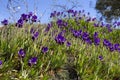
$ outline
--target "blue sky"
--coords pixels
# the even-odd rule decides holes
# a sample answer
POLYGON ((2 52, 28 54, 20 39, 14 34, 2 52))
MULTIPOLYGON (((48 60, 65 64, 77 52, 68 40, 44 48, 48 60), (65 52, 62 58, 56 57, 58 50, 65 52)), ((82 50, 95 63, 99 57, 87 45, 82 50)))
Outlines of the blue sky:
MULTIPOLYGON (((29 4, 28 5, 28 12, 36 10, 34 9, 37 8, 36 11, 37 9, 36 13, 38 16, 38 17, 42 16, 41 19, 41 23, 45 23, 49 22, 49 18, 50 14, 53 10, 60 10, 60 8, 57 8, 53 5, 58 4, 56 5, 62 4, 60 5, 65 5, 69 8, 70 8, 72 4, 69 2, 68 2, 69 0, 14 0, 12 1, 17 1, 17 3, 17 5, 16 4, 16 3, 12 2, 13 5, 14 3, 14 6, 19 6, 18 9, 20 6, 20 8, 17 13, 12 12, 12 14, 16 20, 19 18, 20 14, 25 13, 26 13, 27 8, 26 7, 25 3, 29 4)), ((83 10, 84 9, 86 13, 89 12, 90 12, 91 16, 97 16, 97 14, 95 10, 94 9, 94 5, 95 7, 96 0, 70 0, 71 1, 75 1, 73 2, 77 1, 77 2, 79 6, 80 7, 75 9, 83 10), (90 6, 91 5, 93 6, 90 6)), ((8 0, 0 0, 0 6, 1 4, 0 11, 0 20, 7 19, 9 19, 11 22, 13 19, 13 17, 12 19, 10 13, 11 11, 7 9, 7 6, 8 0)))

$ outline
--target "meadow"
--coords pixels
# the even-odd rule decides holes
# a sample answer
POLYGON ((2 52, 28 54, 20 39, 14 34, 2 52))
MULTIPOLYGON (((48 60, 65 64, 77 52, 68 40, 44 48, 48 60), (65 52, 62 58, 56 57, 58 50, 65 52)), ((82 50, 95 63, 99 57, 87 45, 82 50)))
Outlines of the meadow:
POLYGON ((50 14, 51 21, 46 25, 47 24, 40 24, 38 20, 38 16, 33 14, 32 12, 21 14, 20 19, 13 24, 10 24, 8 20, 6 19, 0 22, 4 25, 4 27, 0 28, 0 80, 120 80, 120 29, 116 29, 116 27, 120 27, 120 22, 116 22, 109 24, 105 23, 101 20, 98 20, 94 17, 90 17, 90 13, 86 13, 82 10, 77 11, 75 10, 69 10, 65 12, 63 12, 55 11, 50 14))

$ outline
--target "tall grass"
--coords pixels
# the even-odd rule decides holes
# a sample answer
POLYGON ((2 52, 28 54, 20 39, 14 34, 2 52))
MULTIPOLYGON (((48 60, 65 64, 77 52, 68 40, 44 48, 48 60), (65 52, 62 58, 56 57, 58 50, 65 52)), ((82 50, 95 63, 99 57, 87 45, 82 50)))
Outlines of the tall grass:
POLYGON ((24 19, 24 24, 20 27, 13 24, 11 25, 9 24, 0 29, 0 61, 1 59, 2 63, 0 66, 0 80, 31 80, 35 79, 36 80, 69 80, 119 80, 120 78, 120 67, 119 69, 120 63, 119 64, 120 58, 120 45, 115 50, 115 44, 118 43, 120 44, 120 29, 114 29, 111 27, 106 27, 106 25, 101 25, 101 22, 98 22, 95 18, 87 17, 89 16, 84 16, 84 13, 80 13, 73 10, 73 11, 66 13, 70 15, 69 16, 65 13, 59 12, 54 12, 51 14, 52 20, 47 26, 39 24, 36 24, 36 22, 31 23, 31 19, 30 17, 30 21, 26 22, 24 19), (111 49, 111 45, 105 46, 103 43, 105 38, 106 39, 112 44, 112 48, 111 49), (98 34, 97 38, 100 38, 100 42, 96 42, 99 44, 96 44, 94 35, 96 31, 98 34), (36 61, 31 62, 31 65, 28 65, 29 61, 32 57, 37 57, 36 61), (25 56, 21 58, 21 54, 19 54, 20 49, 23 49, 24 51, 25 56), (89 36, 83 36, 84 32, 87 32, 89 36), (45 51, 43 51, 43 47, 47 47, 49 49, 45 51), (39 32, 38 36, 33 35, 37 32, 39 32), (89 38, 87 40, 83 39, 85 38, 89 38), (80 30, 82 31, 80 34, 80 30), (59 15, 56 14, 59 13, 59 15), (94 25, 97 24, 97 26, 94 25), (76 30, 77 32, 74 31, 76 30))

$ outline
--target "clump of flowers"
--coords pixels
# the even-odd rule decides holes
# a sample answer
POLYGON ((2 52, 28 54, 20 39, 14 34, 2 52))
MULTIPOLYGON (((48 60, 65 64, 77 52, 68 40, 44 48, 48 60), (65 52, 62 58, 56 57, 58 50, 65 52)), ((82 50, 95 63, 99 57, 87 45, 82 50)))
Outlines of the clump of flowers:
POLYGON ((8 26, 8 20, 7 19, 3 19, 5 20, 1 21, 2 24, 6 26, 7 24, 8 26))
POLYGON ((50 14, 50 18, 59 17, 63 15, 63 12, 52 11, 54 12, 50 14))
POLYGON ((113 44, 109 41, 105 39, 103 41, 103 45, 107 47, 110 51, 114 51, 115 49, 113 44))
POLYGON ((35 15, 33 15, 31 20, 33 21, 31 22, 37 22, 37 16, 35 15))
POLYGON ((22 28, 24 23, 29 21, 29 23, 33 22, 31 23, 36 22, 37 22, 37 16, 35 14, 34 16, 32 12, 30 12, 27 14, 23 13, 23 15, 22 13, 20 19, 16 22, 16 26, 20 28, 22 28))
POLYGON ((23 26, 24 22, 22 19, 19 19, 16 24, 17 27, 21 28, 23 26))
POLYGON ((82 35, 82 39, 84 40, 88 40, 89 38, 89 34, 87 32, 83 32, 82 35))
POLYGON ((23 13, 20 18, 21 19, 25 21, 28 21, 28 15, 23 13))
POLYGON ((56 23, 57 23, 57 24, 60 29, 63 25, 65 27, 69 24, 61 19, 58 19, 56 23))
POLYGON ((66 40, 65 37, 60 34, 59 34, 55 37, 55 41, 59 44, 64 44, 66 40))
MULTIPOLYGON (((110 50, 111 52, 116 50, 116 51, 120 52, 120 45, 119 43, 115 43, 114 40, 109 41, 110 40, 104 39, 103 42, 102 40, 103 44, 102 46, 97 46, 101 44, 102 37, 109 37, 109 34, 101 37, 100 39, 99 35, 99 32, 107 29, 108 31, 106 32, 111 32, 111 25, 108 24, 106 25, 101 22, 97 22, 96 18, 93 18, 89 17, 89 12, 87 15, 83 13, 85 11, 78 11, 70 9, 70 10, 64 12, 66 13, 61 12, 53 11, 55 12, 51 13, 51 18, 53 17, 52 21, 46 26, 44 33, 43 33, 42 29, 44 28, 39 28, 39 24, 35 24, 36 28, 33 27, 35 22, 37 22, 38 17, 30 11, 28 14, 22 14, 19 20, 17 21, 16 26, 20 28, 22 28, 26 22, 25 28, 23 28, 21 32, 21 29, 18 33, 23 32, 27 33, 28 36, 20 35, 19 37, 19 34, 15 34, 15 36, 18 35, 17 36, 13 45, 10 44, 8 49, 4 48, 6 45, 6 43, 4 47, 4 41, 2 45, 3 49, 2 47, 1 49, 9 50, 8 52, 10 51, 9 48, 13 48, 17 49, 15 44, 20 44, 17 46, 24 46, 25 50, 24 48, 20 48, 17 55, 19 56, 20 62, 14 66, 15 70, 19 70, 21 69, 15 76, 19 77, 20 76, 22 80, 23 78, 29 79, 33 78, 31 76, 34 74, 33 79, 35 76, 37 80, 38 76, 39 73, 40 75, 45 74, 43 77, 47 79, 48 74, 51 73, 52 69, 56 69, 61 67, 61 65, 65 66, 69 66, 69 62, 73 61, 74 66, 72 67, 71 65, 70 69, 75 68, 75 76, 78 77, 82 69, 82 73, 86 73, 84 69, 88 68, 93 70, 92 68, 97 65, 97 63, 103 62, 105 60, 106 61, 105 57, 103 56, 107 56, 109 52, 105 50, 103 51, 102 48, 103 46, 110 50), (50 44, 52 50, 47 46, 42 46, 42 49, 41 46, 43 44, 50 44), (26 55, 25 49, 26 49, 28 49, 28 52, 31 53, 26 55), (45 56, 48 53, 53 54, 53 56, 45 56), (48 39, 44 41, 42 40, 44 36, 48 39), (60 46, 58 51, 54 49, 58 46, 60 46), (53 52, 63 53, 58 55, 52 53, 55 53, 53 52), (93 58, 96 58, 98 62, 95 62, 94 62, 93 58), (38 55, 40 51, 44 55, 38 55), (42 58, 39 64, 39 57, 42 58), (103 27, 107 27, 108 28, 103 29, 101 28, 103 27), (104 52, 101 54, 98 52, 102 51, 104 52), (29 68, 28 65, 29 66, 33 69, 26 69, 29 68), (91 63, 95 63, 95 65, 91 65, 91 63), (84 67, 87 63, 88 67, 84 67), (33 41, 38 40, 37 43, 33 41), (81 59, 83 63, 80 65, 81 61, 81 59), (35 69, 31 67, 36 66, 35 69), (54 58, 50 60, 50 57, 54 58), (29 38, 29 33, 30 35, 30 39, 27 38, 29 38), (39 34, 44 34, 40 36, 39 35, 39 34), (26 59, 27 61, 27 67, 26 64, 26 59), (96 27, 102 27, 100 28, 96 29, 98 28, 96 27), (30 27, 32 28, 30 30, 29 26, 30 27), (94 45, 89 45, 89 44, 93 44, 94 45), (36 54, 32 54, 33 53, 38 53, 36 54), (91 53, 95 53, 96 54, 91 54, 91 53), (22 74, 22 77, 19 75, 22 74), (98 51, 97 53, 96 51, 97 49, 98 51), (28 56, 32 55, 31 57, 28 56), (58 28, 55 27, 58 26, 58 28), (50 32, 47 31, 51 30, 50 31, 50 32), (100 31, 96 32, 94 31, 100 31), (48 34, 45 33, 49 32, 48 33, 48 34), (54 40, 55 44, 53 42, 54 40), (58 33, 57 35, 55 34, 58 33), (38 38, 41 37, 40 39, 38 38), (19 38, 20 40, 18 41, 19 38), (94 48, 96 49, 91 49, 94 48), (64 51, 59 51, 62 50, 64 51), (68 54, 63 54, 66 53, 68 54), (35 65, 37 64, 38 66, 35 65)), ((4 58, 0 58, 1 59, 5 59, 5 60, 0 60, 0 69, 4 62, 9 63, 11 62, 6 62, 4 61, 8 61, 3 57, 4 58)), ((99 69, 101 69, 100 72, 104 70, 104 72, 106 68, 102 67, 106 65, 106 64, 105 62, 105 65, 101 64, 99 69)), ((8 21, 3 19, 2 24, 4 25, 8 25, 8 21)), ((109 78, 109 75, 105 76, 105 78, 103 79, 104 75, 102 76, 100 75, 102 80, 106 79, 106 77, 109 78)), ((91 74, 90 76, 86 74, 86 75, 80 75, 86 78, 87 75, 87 78, 91 77, 91 74)), ((109 55, 112 56, 113 59, 119 58, 113 55, 115 54, 111 54, 109 55)), ((120 26, 120 21, 119 23, 115 22, 114 25, 116 26, 120 26)), ((114 71, 117 71, 118 67, 115 67, 114 71)), ((12 64, 17 61, 12 60, 12 64)), ((93 73, 97 74, 99 72, 97 71, 93 73)), ((108 64, 112 64, 108 62, 107 64, 108 64)), ((14 50, 11 51, 14 53, 14 50)), ((109 59, 110 57, 106 57, 109 59)), ((107 65, 108 69, 109 65, 107 65)), ((11 30, 12 28, 8 29, 11 30)), ((7 68, 10 70, 12 69, 7 68)), ((11 34, 11 33, 12 32, 8 33, 11 34)), ((4 52, 4 51, 5 50, 1 51, 4 52)), ((114 64, 117 65, 117 63, 114 64)), ((69 69, 68 72, 70 72, 69 69)), ((91 73, 91 72, 92 71, 88 72, 91 73)), ((10 39, 12 38, 11 36, 10 39)))
POLYGON ((83 32, 82 35, 82 40, 89 44, 92 44, 92 41, 89 36, 89 33, 85 32, 83 32))
POLYGON ((82 30, 77 30, 79 31, 75 30, 72 30, 73 36, 77 38, 81 36, 82 32, 82 30))

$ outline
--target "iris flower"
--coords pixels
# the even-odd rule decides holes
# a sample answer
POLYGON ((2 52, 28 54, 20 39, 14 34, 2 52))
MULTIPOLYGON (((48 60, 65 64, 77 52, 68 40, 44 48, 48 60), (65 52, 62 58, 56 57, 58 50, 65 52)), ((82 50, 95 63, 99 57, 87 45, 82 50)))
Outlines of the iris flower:
POLYGON ((4 19, 4 20, 0 22, 4 25, 8 25, 8 20, 4 19))
POLYGON ((25 57, 25 51, 22 49, 21 48, 18 52, 18 55, 23 58, 25 57))
POLYGON ((28 64, 30 66, 37 64, 37 57, 33 57, 29 59, 28 64))
POLYGON ((48 51, 48 47, 42 47, 42 53, 47 53, 48 51))

